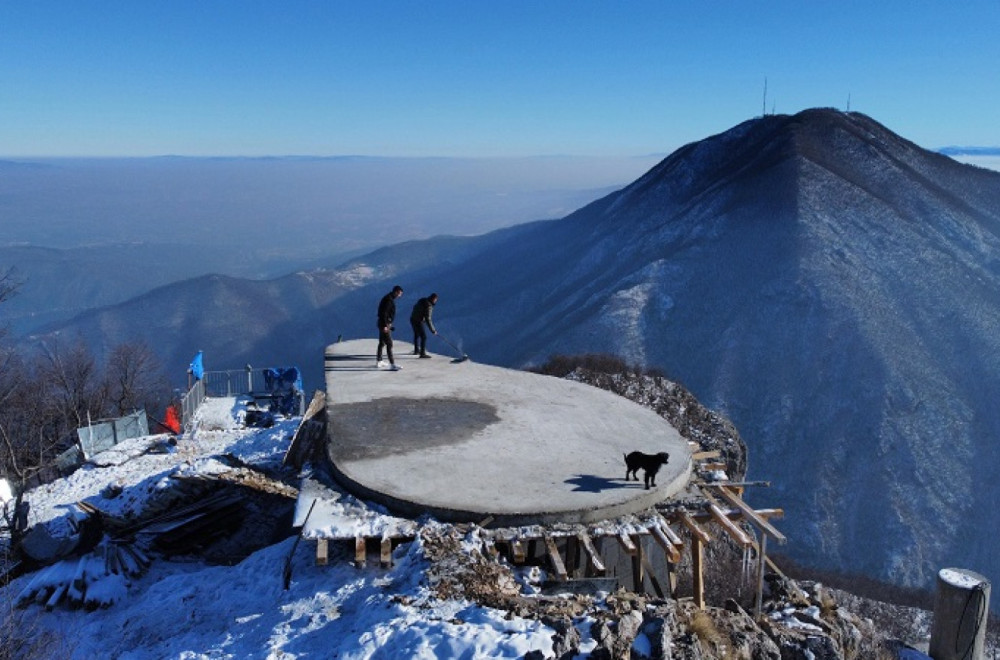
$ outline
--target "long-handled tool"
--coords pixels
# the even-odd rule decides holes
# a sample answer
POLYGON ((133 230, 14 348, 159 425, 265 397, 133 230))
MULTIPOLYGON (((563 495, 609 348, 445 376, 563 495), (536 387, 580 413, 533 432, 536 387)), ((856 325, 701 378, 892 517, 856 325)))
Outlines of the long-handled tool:
POLYGON ((455 362, 461 362, 469 360, 469 356, 463 352, 456 346, 445 338, 439 334, 437 334, 438 337, 457 352, 461 353, 461 357, 456 359, 455 362))

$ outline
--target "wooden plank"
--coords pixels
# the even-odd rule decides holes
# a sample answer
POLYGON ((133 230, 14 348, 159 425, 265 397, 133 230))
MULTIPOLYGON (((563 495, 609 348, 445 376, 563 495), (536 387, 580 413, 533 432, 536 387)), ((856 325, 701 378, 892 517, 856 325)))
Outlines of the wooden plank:
POLYGON ((312 443, 322 436, 325 426, 325 418, 326 396, 325 392, 321 390, 316 390, 311 401, 294 433, 287 450, 282 460, 282 465, 293 465, 299 469, 312 452, 312 443))
POLYGON ((328 540, 324 538, 317 539, 315 564, 318 566, 324 566, 328 564, 328 540))
POLYGON ((702 543, 711 543, 711 536, 700 527, 691 517, 686 511, 680 511, 678 514, 680 522, 692 533, 693 537, 698 539, 702 543))
POLYGON ((720 450, 711 450, 709 451, 702 451, 696 452, 692 454, 692 460, 698 461, 699 460, 704 460, 712 458, 718 458, 722 455, 720 450))
POLYGON ((703 550, 704 544, 697 536, 692 539, 691 551, 692 555, 692 569, 693 595, 695 604, 700 610, 705 608, 704 578, 703 569, 703 550))
POLYGON ((569 578, 565 565, 554 540, 551 536, 547 535, 544 538, 545 546, 554 571, 560 580, 565 581, 569 578))
POLYGON ((660 598, 666 597, 654 570, 650 564, 645 554, 641 552, 641 560, 644 568, 656 595, 660 598))
POLYGON ((720 462, 706 462, 698 465, 698 469, 706 471, 725 471, 728 467, 726 463, 720 462))
POLYGON ((632 556, 633 586, 633 591, 638 594, 645 593, 644 588, 644 565, 648 563, 643 561, 644 555, 640 537, 636 536, 631 539, 637 551, 632 556))
POLYGON ((634 557, 637 552, 635 545, 629 537, 625 532, 621 532, 617 537, 625 552, 629 555, 634 557))
POLYGON ((606 575, 607 570, 602 558, 597 551, 588 534, 580 532, 577 537, 588 556, 589 564, 595 572, 602 576, 606 575))
POLYGON ((355 565, 359 568, 364 568, 367 560, 367 546, 365 537, 360 535, 355 537, 355 565))
POLYGON ((390 568, 392 565, 392 539, 389 537, 382 537, 380 544, 380 564, 382 568, 390 568))
POLYGON ((499 559, 500 553, 497 547, 494 539, 488 538, 483 538, 483 551, 486 556, 493 561, 497 561, 499 559))
POLYGON ((747 548, 751 546, 753 542, 743 529, 742 529, 726 516, 718 506, 714 504, 709 504, 708 508, 709 512, 716 521, 730 536, 733 540, 743 548, 747 548))
POLYGON ((680 562, 680 554, 677 548, 664 533, 660 526, 654 526, 649 528, 652 536, 657 543, 661 547, 665 554, 668 561, 675 564, 680 562))
POLYGON ((782 544, 787 543, 787 538, 778 530, 759 514, 736 494, 728 488, 722 488, 718 491, 727 501, 737 507, 748 518, 764 532, 782 544))

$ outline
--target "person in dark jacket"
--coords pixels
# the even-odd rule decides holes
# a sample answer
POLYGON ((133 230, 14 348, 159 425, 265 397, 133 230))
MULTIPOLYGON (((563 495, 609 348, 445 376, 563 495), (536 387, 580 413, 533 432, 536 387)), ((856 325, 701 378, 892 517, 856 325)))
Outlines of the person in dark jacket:
POLYGON ((429 296, 424 298, 420 298, 414 306, 411 313, 410 321, 414 334, 414 354, 418 354, 422 358, 428 358, 433 357, 426 353, 426 347, 427 337, 424 327, 425 324, 432 334, 437 334, 432 319, 433 308, 436 304, 438 297, 437 293, 433 293, 429 296))
POLYGON ((402 367, 395 364, 392 350, 393 342, 391 333, 394 329, 393 325, 396 309, 395 299, 404 294, 401 286, 397 285, 381 299, 378 308, 377 324, 379 332, 379 340, 376 359, 376 367, 386 366, 382 359, 383 345, 385 348, 389 364, 392 370, 398 370, 402 367))

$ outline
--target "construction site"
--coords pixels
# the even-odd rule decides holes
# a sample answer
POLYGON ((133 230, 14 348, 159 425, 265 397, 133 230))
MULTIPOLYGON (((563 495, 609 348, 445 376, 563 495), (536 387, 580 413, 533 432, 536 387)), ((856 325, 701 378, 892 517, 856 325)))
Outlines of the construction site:
POLYGON ((785 543, 785 537, 770 521, 783 515, 777 508, 755 510, 742 499, 747 482, 731 481, 719 450, 705 448, 685 438, 666 419, 647 408, 603 390, 569 380, 479 364, 466 358, 437 355, 426 361, 408 353, 409 345, 397 341, 396 372, 376 366, 375 340, 357 340, 330 344, 325 353, 326 391, 313 399, 289 453, 299 463, 307 455, 324 467, 302 482, 294 520, 303 538, 315 544, 317 564, 328 562, 330 544, 351 544, 356 565, 390 565, 393 548, 414 538, 423 521, 430 519, 476 530, 483 556, 515 565, 535 564, 545 567, 548 590, 585 591, 624 589, 676 598, 680 585, 698 607, 705 607, 705 549, 717 542, 743 551, 743 570, 757 586, 756 602, 759 609, 768 542, 785 543), (627 476, 625 456, 633 452, 668 455, 647 486, 642 469, 627 476), (344 491, 354 496, 354 512, 345 516, 344 491))

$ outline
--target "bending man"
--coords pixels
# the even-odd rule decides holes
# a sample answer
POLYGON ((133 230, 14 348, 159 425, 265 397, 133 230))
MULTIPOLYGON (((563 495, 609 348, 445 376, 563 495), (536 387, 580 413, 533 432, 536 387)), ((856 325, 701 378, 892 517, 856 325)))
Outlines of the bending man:
POLYGON ((433 357, 426 353, 426 346, 427 336, 424 330, 424 323, 432 334, 437 334, 432 321, 433 308, 436 304, 438 296, 435 292, 424 298, 420 298, 414 306, 411 313, 410 321, 414 334, 414 354, 418 354, 422 358, 428 358, 433 357))

